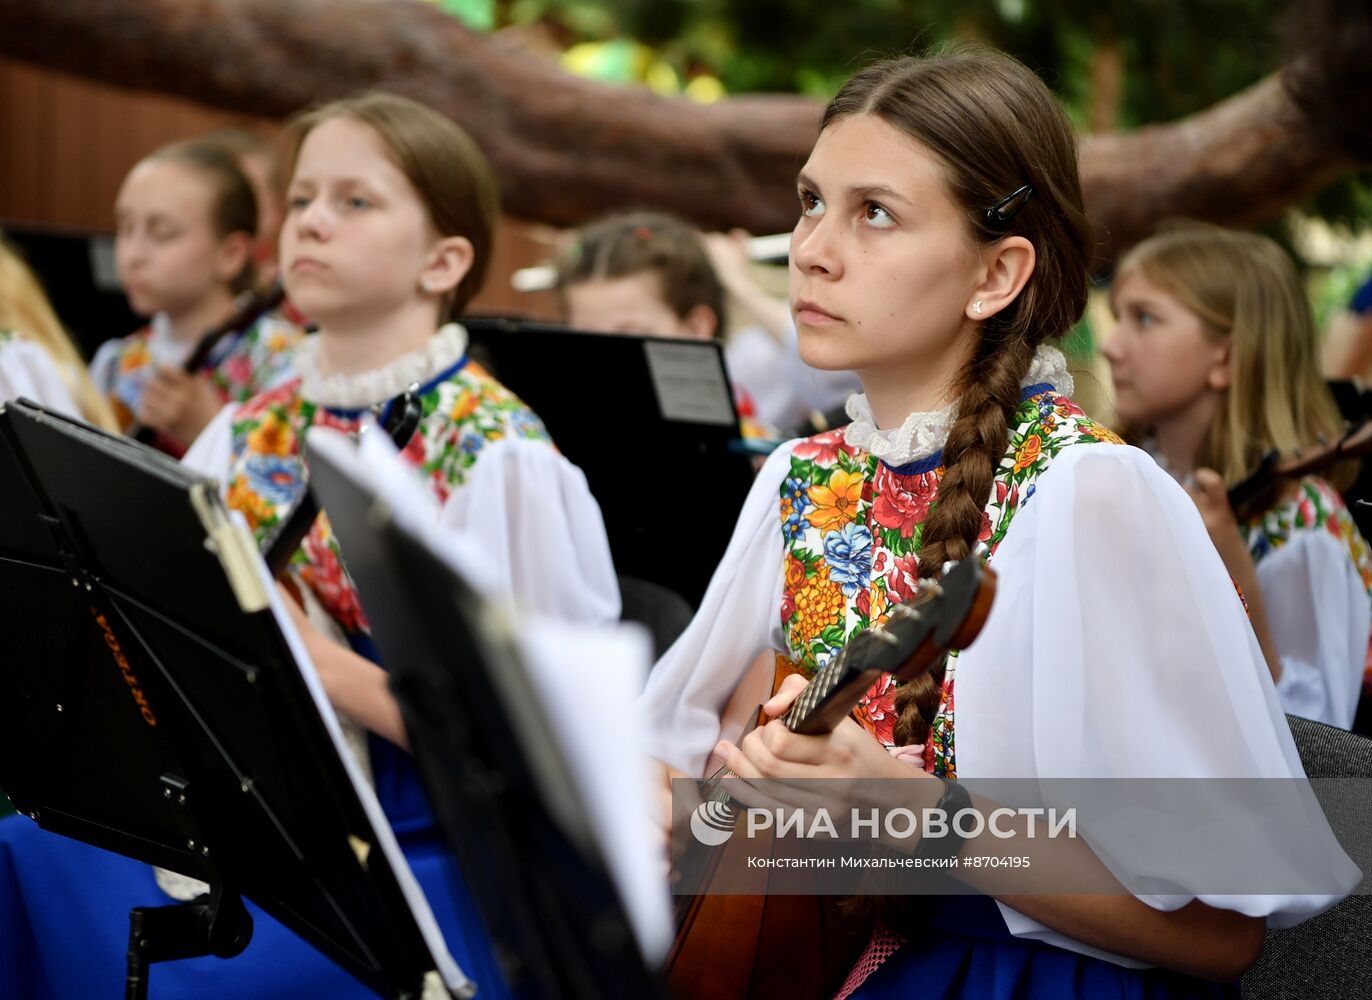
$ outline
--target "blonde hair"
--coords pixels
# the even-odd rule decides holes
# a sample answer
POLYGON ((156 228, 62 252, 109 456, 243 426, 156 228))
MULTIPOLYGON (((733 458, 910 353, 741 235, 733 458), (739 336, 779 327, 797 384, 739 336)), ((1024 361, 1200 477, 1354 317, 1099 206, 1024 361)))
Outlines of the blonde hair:
MULTIPOLYGON (((1292 260, 1278 244, 1263 235, 1198 223, 1178 223, 1137 245, 1121 259, 1115 279, 1135 271, 1201 319, 1206 335, 1217 341, 1230 339, 1231 382, 1195 463, 1216 470, 1231 487, 1252 471, 1272 448, 1286 454, 1338 436, 1344 424, 1318 367, 1316 336, 1310 306, 1292 260)), ((1349 485, 1355 468, 1337 468, 1328 478, 1340 489, 1349 485)))
POLYGON ((108 400, 100 393, 87 375, 84 362, 56 315, 37 278, 20 256, 4 239, 0 237, 0 330, 9 330, 44 349, 54 362, 59 375, 77 403, 85 420, 99 428, 118 433, 119 426, 108 400))

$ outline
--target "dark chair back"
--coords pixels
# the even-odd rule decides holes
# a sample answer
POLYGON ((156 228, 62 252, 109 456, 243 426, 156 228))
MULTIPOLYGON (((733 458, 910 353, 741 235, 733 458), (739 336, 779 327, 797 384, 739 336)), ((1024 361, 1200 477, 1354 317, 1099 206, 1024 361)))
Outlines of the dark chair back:
MULTIPOLYGON (((1269 931, 1258 963, 1243 977, 1241 990, 1245 1000, 1339 1000, 1356 997, 1372 997, 1372 895, 1351 895, 1335 907, 1294 927, 1269 931)), ((1372 739, 1303 718, 1288 716, 1290 728, 1308 777, 1314 779, 1342 777, 1372 779, 1372 739)), ((1348 854, 1354 857, 1372 857, 1372 801, 1358 809, 1362 817, 1330 817, 1348 854)))
POLYGON ((685 629, 694 615, 694 609, 686 599, 674 591, 653 581, 620 574, 618 578, 622 603, 622 620, 638 622, 647 626, 651 632, 654 651, 654 660, 658 659, 685 629))

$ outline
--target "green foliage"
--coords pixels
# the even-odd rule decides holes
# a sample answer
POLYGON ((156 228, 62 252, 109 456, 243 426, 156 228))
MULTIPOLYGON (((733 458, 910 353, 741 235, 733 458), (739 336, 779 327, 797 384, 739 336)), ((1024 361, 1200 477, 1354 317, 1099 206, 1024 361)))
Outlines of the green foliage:
POLYGON ((495 25, 495 0, 437 0, 441 9, 455 16, 469 27, 479 31, 490 31, 495 25))
MULTIPOLYGON (((1274 71, 1286 58, 1283 28, 1287 18, 1300 15, 1300 0, 852 0, 840 4, 830 0, 439 0, 448 9, 491 8, 496 26, 550 24, 567 44, 625 38, 647 45, 683 82, 701 73, 717 77, 729 93, 794 92, 826 100, 855 69, 879 57, 922 50, 972 38, 1008 51, 1038 71, 1066 103, 1078 127, 1131 127, 1176 119, 1211 106, 1274 71), (1109 77, 1113 59, 1119 67, 1118 100, 1106 99, 1097 81, 1109 77)), ((1332 186, 1306 210, 1337 225, 1363 230, 1372 218, 1372 179, 1363 174, 1332 186)))

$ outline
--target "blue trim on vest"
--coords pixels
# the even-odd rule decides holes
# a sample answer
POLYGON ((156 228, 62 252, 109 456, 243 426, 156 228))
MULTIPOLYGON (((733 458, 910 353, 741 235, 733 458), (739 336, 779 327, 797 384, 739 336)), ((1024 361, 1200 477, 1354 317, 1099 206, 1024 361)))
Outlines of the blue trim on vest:
MULTIPOLYGON (((450 366, 420 385, 418 392, 420 396, 426 395, 438 386, 450 379, 467 365, 470 358, 465 354, 450 366)), ((356 419, 372 411, 372 407, 353 408, 331 407, 320 407, 330 413, 343 419, 356 419)), ((379 417, 380 421, 384 422, 395 399, 388 400, 379 417)))
MULTIPOLYGON (((937 469, 942 463, 943 452, 941 448, 928 457, 911 462, 901 466, 892 466, 882 460, 891 473, 904 477, 916 475, 922 475, 937 469)), ((1055 391, 1055 387, 1048 383, 1038 383, 1021 388, 1020 402, 1024 402, 1033 397, 1047 391, 1055 391)))

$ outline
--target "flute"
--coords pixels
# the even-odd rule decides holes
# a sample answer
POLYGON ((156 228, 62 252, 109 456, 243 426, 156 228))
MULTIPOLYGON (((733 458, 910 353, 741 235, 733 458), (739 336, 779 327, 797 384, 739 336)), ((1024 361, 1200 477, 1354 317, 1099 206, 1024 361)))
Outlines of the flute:
MULTIPOLYGON (((788 260, 791 233, 750 237, 745 244, 745 253, 749 260, 759 263, 781 263, 788 260)), ((511 285, 514 290, 521 292, 547 291, 556 287, 556 269, 549 264, 518 269, 512 273, 511 285)))

